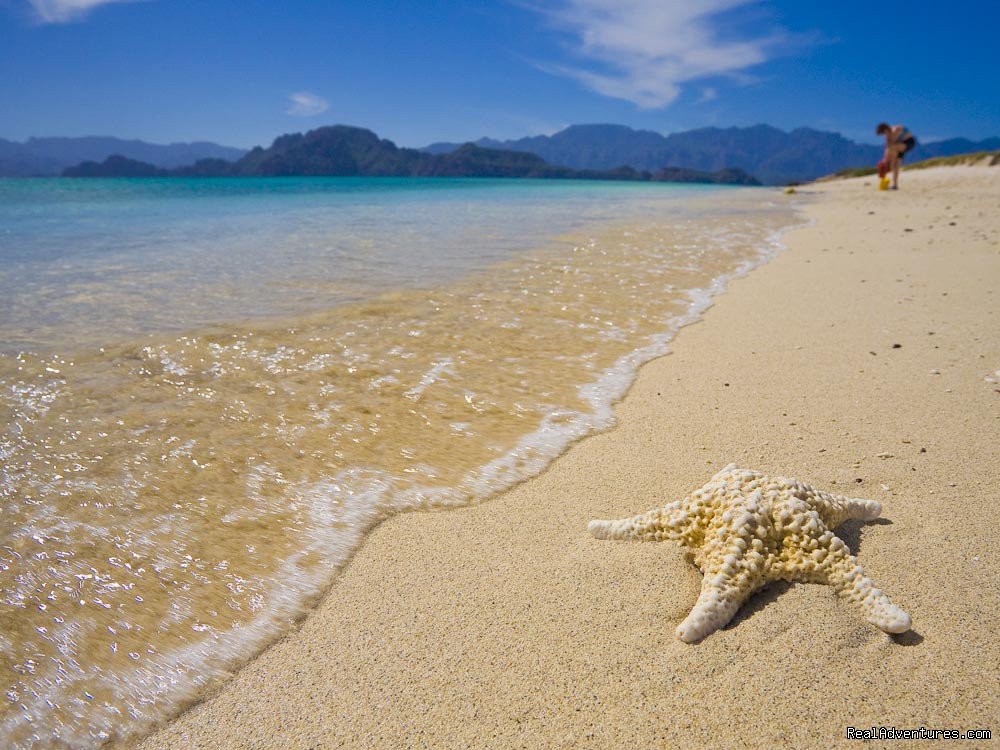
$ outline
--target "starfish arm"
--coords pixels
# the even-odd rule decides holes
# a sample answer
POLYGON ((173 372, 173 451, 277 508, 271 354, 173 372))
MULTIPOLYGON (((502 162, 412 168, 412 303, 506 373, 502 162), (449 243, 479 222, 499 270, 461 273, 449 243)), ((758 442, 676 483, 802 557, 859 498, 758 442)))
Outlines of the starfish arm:
POLYGON ((879 517, 882 509, 881 504, 876 501, 860 498, 852 498, 825 492, 818 492, 815 504, 816 509, 826 526, 832 529, 849 519, 857 519, 867 521, 873 520, 879 517))
POLYGON ((588 525, 588 531, 598 539, 657 541, 680 538, 687 521, 687 515, 681 508, 677 501, 662 508, 655 509, 639 515, 617 520, 591 520, 588 525))
POLYGON ((764 584, 764 579, 762 574, 763 560, 760 556, 745 556, 739 547, 731 546, 719 553, 715 553, 706 564, 700 595, 689 615, 680 623, 675 632, 676 636, 682 641, 688 643, 699 641, 727 624, 747 599, 764 584))
POLYGON ((906 612, 892 603, 888 596, 877 587, 864 571, 839 537, 834 537, 829 553, 820 566, 825 575, 826 581, 833 586, 839 595, 852 603, 860 609, 870 623, 888 633, 903 633, 910 629, 911 620, 906 612))

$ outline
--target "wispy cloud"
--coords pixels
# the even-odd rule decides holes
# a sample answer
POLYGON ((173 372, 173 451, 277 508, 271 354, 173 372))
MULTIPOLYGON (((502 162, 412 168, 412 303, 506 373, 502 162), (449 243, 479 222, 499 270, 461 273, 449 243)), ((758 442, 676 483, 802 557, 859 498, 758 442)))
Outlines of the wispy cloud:
POLYGON ((38 20, 43 23, 65 23, 81 19, 94 9, 100 6, 114 3, 131 2, 135 0, 28 0, 38 20))
POLYGON ((571 36, 571 49, 580 64, 561 64, 539 63, 539 67, 548 72, 569 77, 606 96, 630 101, 643 108, 660 108, 668 105, 679 96, 682 84, 695 80, 721 76, 739 76, 743 70, 766 61, 772 50, 784 40, 784 32, 778 31, 765 36, 744 35, 740 38, 721 34, 720 13, 755 3, 753 0, 526 0, 512 0, 545 16, 555 28, 571 36))
POLYGON ((718 98, 718 92, 716 88, 710 87, 706 87, 702 89, 700 97, 698 99, 698 103, 703 103, 713 101, 718 98))
POLYGON ((322 113, 329 109, 329 103, 323 98, 317 95, 307 91, 295 92, 289 96, 290 105, 286 111, 289 115, 305 117, 311 117, 322 113))

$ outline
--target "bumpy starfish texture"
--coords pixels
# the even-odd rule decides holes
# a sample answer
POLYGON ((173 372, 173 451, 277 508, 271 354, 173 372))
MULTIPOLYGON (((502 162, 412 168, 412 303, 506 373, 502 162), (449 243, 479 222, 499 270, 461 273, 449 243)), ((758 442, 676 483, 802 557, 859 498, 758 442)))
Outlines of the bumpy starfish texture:
POLYGON ((888 633, 901 633, 910 629, 910 617, 884 594, 865 573, 842 540, 830 530, 848 519, 874 520, 882 513, 877 501, 850 498, 821 491, 792 479, 774 478, 730 465, 711 478, 710 482, 687 497, 635 517, 618 520, 593 520, 587 528, 596 538, 647 541, 677 540, 704 574, 700 596, 689 616, 677 627, 676 636, 687 643, 698 641, 727 624, 745 600, 772 580, 799 581, 831 584, 839 595, 858 606, 869 622, 888 633))

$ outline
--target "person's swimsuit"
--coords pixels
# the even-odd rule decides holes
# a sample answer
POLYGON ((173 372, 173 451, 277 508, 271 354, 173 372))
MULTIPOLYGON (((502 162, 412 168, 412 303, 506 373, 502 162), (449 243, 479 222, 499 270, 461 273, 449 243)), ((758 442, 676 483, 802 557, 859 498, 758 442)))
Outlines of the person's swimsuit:
POLYGON ((897 155, 900 160, 904 159, 904 155, 915 148, 917 141, 914 135, 904 128, 902 136, 898 142, 904 146, 903 150, 897 155))

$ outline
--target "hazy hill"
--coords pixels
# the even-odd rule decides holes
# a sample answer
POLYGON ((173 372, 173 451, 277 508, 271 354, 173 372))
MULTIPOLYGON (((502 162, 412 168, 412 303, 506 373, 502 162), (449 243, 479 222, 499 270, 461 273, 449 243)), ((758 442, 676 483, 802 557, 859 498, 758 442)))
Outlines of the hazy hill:
POLYGON ((151 164, 117 155, 112 155, 102 162, 85 161, 74 167, 70 167, 63 170, 62 177, 164 177, 169 175, 168 171, 151 164))
POLYGON ((201 159, 193 165, 166 171, 154 165, 117 155, 107 158, 102 164, 90 160, 62 171, 66 177, 220 176, 422 176, 601 179, 644 181, 707 182, 731 184, 759 184, 749 175, 733 169, 710 173, 674 168, 660 168, 654 173, 629 167, 603 170, 576 170, 568 167, 552 166, 539 156, 525 152, 485 148, 468 143, 443 154, 431 154, 400 147, 368 130, 348 126, 338 125, 278 137, 269 148, 256 147, 235 162, 213 159, 201 159))
MULTIPOLYGON (((657 170, 665 165, 711 172, 727 168, 740 168, 771 184, 808 180, 849 167, 873 164, 881 157, 882 146, 856 143, 836 133, 800 128, 788 132, 766 125, 741 128, 704 128, 663 135, 647 130, 636 130, 622 125, 573 125, 551 136, 540 136, 504 141, 483 138, 476 145, 535 153, 551 164, 581 169, 606 169, 625 164, 639 170, 657 170)), ((978 142, 956 139, 919 144, 912 157, 920 159, 1000 148, 1000 137, 978 142)), ((457 144, 441 142, 422 149, 427 153, 444 154, 456 148, 457 144)))
POLYGON ((144 162, 166 170, 191 164, 200 159, 212 158, 234 160, 243 156, 246 150, 223 146, 208 142, 176 143, 163 145, 111 137, 74 137, 30 138, 23 143, 0 139, 0 177, 42 176, 59 175, 65 168, 87 161, 100 162, 113 154, 144 162))
POLYGON ((957 138, 938 141, 925 144, 917 154, 922 159, 926 159, 942 157, 947 157, 976 152, 1000 150, 1000 137, 993 137, 978 141, 974 141, 963 138, 957 138))

